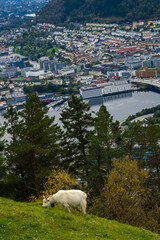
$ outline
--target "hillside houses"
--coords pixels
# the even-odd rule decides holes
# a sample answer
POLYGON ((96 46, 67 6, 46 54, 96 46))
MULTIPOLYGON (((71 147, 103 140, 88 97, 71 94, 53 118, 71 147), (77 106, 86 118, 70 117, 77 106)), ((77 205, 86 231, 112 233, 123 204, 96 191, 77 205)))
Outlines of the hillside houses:
MULTIPOLYGON (((15 77, 32 78, 34 84, 40 84, 40 80, 44 79, 48 82, 55 84, 62 85, 65 80, 69 84, 69 79, 72 79, 73 83, 79 83, 83 85, 91 84, 97 81, 102 81, 102 79, 109 81, 113 79, 117 80, 127 78, 147 76, 159 76, 159 70, 153 70, 160 68, 160 21, 157 20, 156 22, 152 21, 143 22, 145 21, 134 22, 131 24, 99 24, 93 23, 81 24, 75 27, 61 27, 45 23, 44 24, 40 23, 35 24, 30 28, 37 33, 37 35, 34 41, 40 43, 34 48, 37 48, 37 56, 40 44, 45 42, 49 49, 35 62, 25 56, 18 55, 19 49, 23 54, 23 48, 19 45, 14 45, 14 41, 30 31, 30 29, 24 28, 13 30, 7 33, 3 33, 0 37, 0 41, 2 45, 0 52, 0 77, 10 79, 15 77), (47 55, 47 51, 52 54, 47 55)), ((28 83, 24 81, 26 85, 28 83)))

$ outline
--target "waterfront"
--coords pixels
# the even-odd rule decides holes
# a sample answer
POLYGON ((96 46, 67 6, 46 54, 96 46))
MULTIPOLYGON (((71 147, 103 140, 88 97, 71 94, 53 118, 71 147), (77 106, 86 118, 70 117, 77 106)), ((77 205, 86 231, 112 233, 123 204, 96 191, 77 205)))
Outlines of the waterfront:
MULTIPOLYGON (((133 92, 125 93, 114 95, 102 97, 88 99, 87 102, 90 107, 91 105, 91 110, 95 112, 99 111, 99 107, 103 104, 107 107, 107 109, 113 117, 113 120, 123 121, 124 120, 130 115, 134 114, 146 108, 150 108, 160 104, 160 94, 155 92, 149 91, 143 92, 145 91, 135 91, 133 92)), ((51 116, 55 116, 55 122, 62 126, 62 125, 59 119, 62 111, 65 107, 66 103, 63 104, 54 108, 51 107, 48 111, 48 114, 51 118, 51 116)), ((4 120, 4 116, 0 116, 0 124, 2 124, 4 120)))
MULTIPOLYGON (((107 109, 113 117, 114 121, 116 120, 121 121, 125 120, 128 116, 136 113, 146 108, 150 108, 160 104, 160 94, 155 92, 149 91, 143 92, 145 91, 134 91, 136 92, 132 92, 114 95, 104 97, 92 98, 87 101, 89 106, 91 106, 91 110, 95 112, 99 111, 99 107, 103 104, 107 107, 107 109)), ((51 116, 55 116, 55 120, 61 125, 60 121, 59 120, 60 114, 64 107, 63 104, 61 107, 53 108, 55 109, 50 109, 48 113, 50 117, 51 116)))

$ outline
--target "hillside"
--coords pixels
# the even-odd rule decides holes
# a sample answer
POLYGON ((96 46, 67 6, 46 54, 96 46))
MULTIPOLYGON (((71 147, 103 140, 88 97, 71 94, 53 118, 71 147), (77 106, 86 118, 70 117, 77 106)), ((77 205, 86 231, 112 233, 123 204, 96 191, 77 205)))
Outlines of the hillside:
POLYGON ((0 239, 3 240, 35 239, 40 240, 49 240, 53 239, 58 240, 71 240, 69 239, 80 240, 84 239, 87 240, 99 240, 103 239, 114 240, 160 240, 160 236, 152 233, 146 230, 119 223, 118 222, 105 219, 90 215, 83 216, 80 212, 74 211, 70 214, 61 208, 60 207, 50 208, 42 208, 42 203, 18 203, 4 198, 0 198, 0 239))
POLYGON ((93 0, 51 0, 46 6, 41 9, 37 17, 37 21, 41 22, 45 22, 49 23, 58 24, 71 21, 76 22, 87 22, 100 21, 98 20, 105 21, 131 21, 141 19, 148 19, 155 18, 160 16, 160 0, 154 0, 150 1, 146 0, 103 0, 99 1, 93 0))

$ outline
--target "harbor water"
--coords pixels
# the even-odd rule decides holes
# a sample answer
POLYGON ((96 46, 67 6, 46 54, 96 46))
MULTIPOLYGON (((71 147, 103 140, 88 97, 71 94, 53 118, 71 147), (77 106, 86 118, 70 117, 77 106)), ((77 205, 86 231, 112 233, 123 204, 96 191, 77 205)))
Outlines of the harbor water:
MULTIPOLYGON (((135 91, 133 92, 123 93, 109 96, 93 98, 86 100, 86 101, 91 108, 91 111, 97 112, 102 104, 105 105, 110 114, 113 116, 113 120, 123 121, 124 120, 130 115, 135 114, 143 109, 148 108, 150 108, 156 106, 160 104, 160 94, 155 92, 149 91, 135 91)), ((62 124, 59 119, 61 115, 61 113, 66 106, 67 102, 65 102, 65 103, 54 108, 49 108, 48 113, 49 116, 55 116, 55 122, 59 124, 62 128, 62 124)), ((0 124, 3 124, 4 120, 4 116, 0 116, 0 124)), ((8 135, 4 135, 6 136, 4 137, 8 139, 8 135)))
MULTIPOLYGON (((148 108, 150 108, 156 106, 160 104, 160 94, 155 92, 149 91, 133 91, 135 92, 131 92, 113 95, 109 96, 93 98, 86 100, 86 101, 91 108, 91 111, 97 112, 102 104, 105 105, 110 114, 113 116, 113 120, 123 121, 124 120, 130 115, 135 114, 143 109, 148 108)), ((50 117, 51 116, 55 116, 55 121, 60 125, 62 124, 61 123, 59 119, 61 111, 63 111, 65 105, 52 109, 50 109, 48 113, 50 117)))

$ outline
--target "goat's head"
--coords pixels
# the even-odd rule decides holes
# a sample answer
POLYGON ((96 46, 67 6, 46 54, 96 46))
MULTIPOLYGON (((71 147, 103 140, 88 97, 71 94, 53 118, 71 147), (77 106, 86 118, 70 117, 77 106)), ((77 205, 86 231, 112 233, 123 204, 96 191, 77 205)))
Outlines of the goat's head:
POLYGON ((48 207, 51 202, 50 201, 51 196, 50 195, 47 199, 44 195, 43 198, 43 205, 41 206, 46 207, 48 207))

